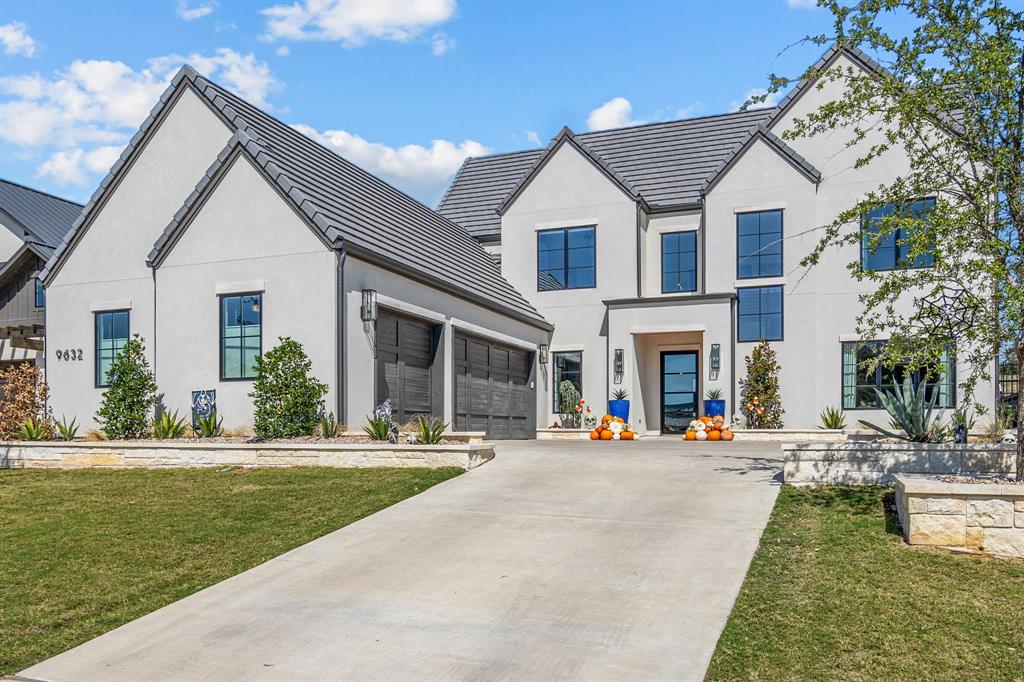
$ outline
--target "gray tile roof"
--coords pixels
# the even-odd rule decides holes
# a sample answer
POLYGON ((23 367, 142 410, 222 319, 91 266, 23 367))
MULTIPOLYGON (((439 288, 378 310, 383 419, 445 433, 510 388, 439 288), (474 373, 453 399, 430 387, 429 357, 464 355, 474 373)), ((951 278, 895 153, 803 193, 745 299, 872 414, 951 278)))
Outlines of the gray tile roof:
POLYGON ((82 210, 83 205, 0 178, 0 210, 7 214, 17 222, 30 235, 25 239, 38 247, 37 251, 44 253, 48 256, 64 237, 82 210))
MULTIPOLYGON (((701 199, 701 190, 707 178, 725 164, 759 126, 769 120, 777 110, 769 108, 579 134, 574 137, 589 149, 641 196, 653 209, 697 205, 701 199)), ((467 229, 472 235, 485 240, 500 234, 500 218, 497 211, 506 197, 512 194, 544 156, 548 150, 531 150, 470 159, 464 163, 439 207, 439 211, 467 229)))
POLYGON ((478 303, 547 329, 551 325, 500 275, 500 269, 475 239, 459 226, 218 85, 187 68, 186 77, 237 132, 156 243, 149 259, 157 266, 185 222, 186 215, 220 167, 236 149, 248 155, 296 206, 329 245, 344 248, 347 253, 393 268, 478 303))

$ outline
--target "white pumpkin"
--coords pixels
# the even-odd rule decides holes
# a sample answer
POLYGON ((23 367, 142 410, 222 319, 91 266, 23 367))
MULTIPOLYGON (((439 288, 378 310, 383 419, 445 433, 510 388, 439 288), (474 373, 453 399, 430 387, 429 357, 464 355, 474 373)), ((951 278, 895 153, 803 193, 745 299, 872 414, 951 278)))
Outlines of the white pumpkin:
POLYGON ((707 432, 703 429, 701 429, 696 431, 696 440, 701 441, 706 440, 707 438, 707 432))

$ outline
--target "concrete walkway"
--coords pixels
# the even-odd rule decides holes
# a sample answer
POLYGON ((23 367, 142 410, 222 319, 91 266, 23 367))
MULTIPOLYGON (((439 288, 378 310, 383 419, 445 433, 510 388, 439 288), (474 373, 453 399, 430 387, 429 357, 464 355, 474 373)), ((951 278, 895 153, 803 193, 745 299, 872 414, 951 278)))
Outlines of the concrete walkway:
POLYGON ((778 444, 699 444, 653 438, 633 443, 548 442, 502 443, 493 462, 119 628, 21 673, 22 677, 37 680, 405 680, 418 679, 513 680, 702 679, 777 494, 780 453, 778 444))

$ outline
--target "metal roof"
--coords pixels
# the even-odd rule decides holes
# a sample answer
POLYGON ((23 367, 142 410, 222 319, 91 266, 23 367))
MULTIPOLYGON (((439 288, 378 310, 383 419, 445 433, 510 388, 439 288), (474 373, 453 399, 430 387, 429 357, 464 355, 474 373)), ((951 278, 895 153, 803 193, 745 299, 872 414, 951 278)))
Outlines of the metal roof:
POLYGON ((204 78, 189 67, 182 68, 186 78, 237 132, 154 246, 149 260, 158 265, 187 221, 185 217, 224 162, 237 148, 251 159, 321 234, 327 244, 340 248, 354 256, 375 262, 545 329, 551 326, 501 275, 497 265, 475 239, 456 224, 225 89, 204 78))
POLYGON ((0 178, 0 210, 8 215, 30 234, 26 237, 21 235, 25 241, 31 242, 48 256, 61 241, 69 230, 82 209, 83 205, 0 178))

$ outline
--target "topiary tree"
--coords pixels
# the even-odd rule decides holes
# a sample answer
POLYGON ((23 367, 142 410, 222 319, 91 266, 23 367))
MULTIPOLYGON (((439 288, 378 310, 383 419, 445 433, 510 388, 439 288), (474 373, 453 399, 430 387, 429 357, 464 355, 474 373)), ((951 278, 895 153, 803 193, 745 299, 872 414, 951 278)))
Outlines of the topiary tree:
POLYGON ((48 388, 35 364, 30 362, 24 362, 10 367, 0 372, 0 437, 7 437, 31 419, 43 425, 52 436, 52 418, 45 405, 48 392, 48 388))
POLYGON ((109 385, 103 394, 100 407, 96 415, 97 421, 108 438, 115 439, 140 438, 146 433, 150 422, 150 412, 155 408, 157 401, 157 384, 145 357, 145 348, 141 337, 136 333, 117 354, 108 372, 109 385))
POLYGON ((311 362, 300 343, 288 337, 280 337, 278 345, 256 359, 256 377, 253 390, 249 395, 255 401, 254 430, 259 438, 278 438, 314 435, 325 408, 323 398, 328 389, 327 385, 318 381, 310 374, 311 362))
POLYGON ((783 425, 782 416, 784 412, 779 385, 779 373, 780 367, 777 361, 775 352, 767 341, 761 341, 745 359, 747 375, 741 382, 741 404, 746 420, 747 429, 781 429, 783 425))

